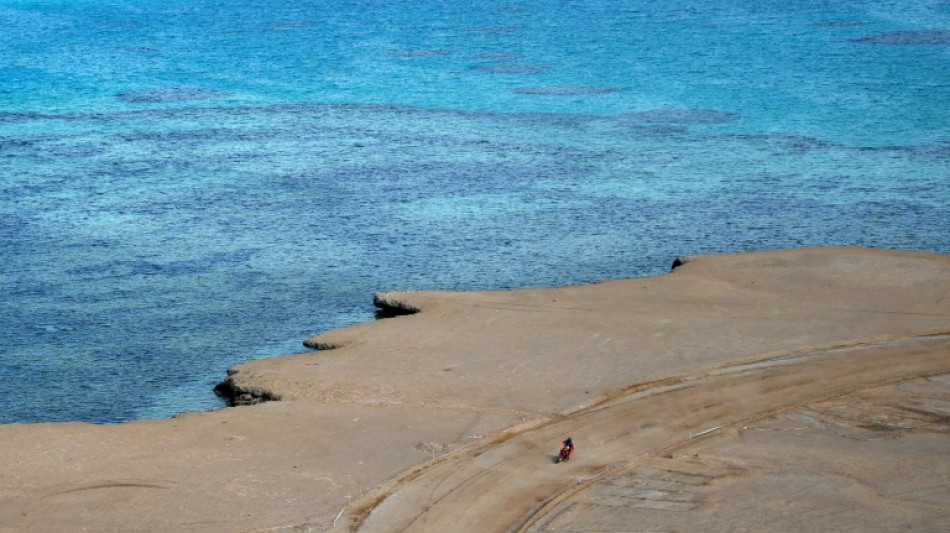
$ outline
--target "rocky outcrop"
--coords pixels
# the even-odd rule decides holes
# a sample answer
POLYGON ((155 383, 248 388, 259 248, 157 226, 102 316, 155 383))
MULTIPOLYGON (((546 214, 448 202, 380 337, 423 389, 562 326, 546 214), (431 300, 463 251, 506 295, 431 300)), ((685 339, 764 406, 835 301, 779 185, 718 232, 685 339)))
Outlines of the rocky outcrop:
POLYGON ((689 262, 691 262, 694 258, 688 255, 683 255, 685 256, 680 256, 675 259, 671 266, 671 270, 674 270, 679 267, 684 265, 689 262))
POLYGON ((214 392, 227 401, 229 406, 240 406, 253 405, 270 401, 277 401, 282 400, 280 396, 260 387, 252 387, 238 385, 233 378, 239 371, 232 369, 228 369, 228 378, 214 386, 214 392))
POLYGON ((374 296, 374 304, 378 309, 377 316, 381 318, 413 314, 420 312, 419 308, 403 300, 399 299, 399 293, 376 293, 374 296))
POLYGON ((341 347, 341 345, 337 343, 328 342, 324 341, 318 339, 319 335, 316 336, 303 341, 303 345, 308 348, 316 350, 324 351, 337 349, 341 347))

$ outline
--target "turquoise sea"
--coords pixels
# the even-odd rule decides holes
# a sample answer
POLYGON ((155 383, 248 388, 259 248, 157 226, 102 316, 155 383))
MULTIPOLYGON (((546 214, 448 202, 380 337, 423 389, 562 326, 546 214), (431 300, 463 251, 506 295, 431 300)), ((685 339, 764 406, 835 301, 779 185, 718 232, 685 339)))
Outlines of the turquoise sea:
POLYGON ((664 273, 678 255, 822 245, 856 245, 950 252, 950 1, 594 0, 577 1, 325 0, 0 0, 0 423, 73 420, 108 423, 221 407, 211 389, 228 367, 246 360, 302 351, 301 340, 325 330, 373 319, 372 292, 428 288, 459 290, 549 286, 664 273))

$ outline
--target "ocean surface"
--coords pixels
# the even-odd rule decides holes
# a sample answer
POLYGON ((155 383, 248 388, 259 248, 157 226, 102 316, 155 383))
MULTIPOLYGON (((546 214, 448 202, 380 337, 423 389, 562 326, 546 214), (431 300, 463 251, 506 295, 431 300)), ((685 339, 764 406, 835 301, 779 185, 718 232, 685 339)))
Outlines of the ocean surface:
POLYGON ((470 290, 549 286, 660 274, 680 255, 822 245, 855 245, 950 252, 950 1, 585 0, 581 1, 95 0, 0 0, 0 423, 72 420, 111 423, 222 407, 211 388, 241 361, 303 351, 302 340, 319 332, 373 319, 372 294, 377 291, 419 289, 470 290))

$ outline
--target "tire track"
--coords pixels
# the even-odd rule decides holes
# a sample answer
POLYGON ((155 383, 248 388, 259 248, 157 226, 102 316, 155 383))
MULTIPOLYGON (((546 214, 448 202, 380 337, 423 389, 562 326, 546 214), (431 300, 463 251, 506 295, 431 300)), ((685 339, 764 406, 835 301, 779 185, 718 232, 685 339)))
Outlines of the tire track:
POLYGON ((907 378, 950 372, 950 335, 941 334, 823 350, 718 368, 709 372, 661 381, 651 388, 633 387, 618 397, 533 428, 431 466, 392 489, 368 514, 356 519, 357 530, 363 533, 403 532, 525 532, 566 497, 597 480, 606 478, 650 456, 668 451, 727 426, 746 422, 816 401, 832 398, 856 390, 907 378), (554 466, 549 459, 561 440, 571 434, 579 446, 573 461, 554 466))

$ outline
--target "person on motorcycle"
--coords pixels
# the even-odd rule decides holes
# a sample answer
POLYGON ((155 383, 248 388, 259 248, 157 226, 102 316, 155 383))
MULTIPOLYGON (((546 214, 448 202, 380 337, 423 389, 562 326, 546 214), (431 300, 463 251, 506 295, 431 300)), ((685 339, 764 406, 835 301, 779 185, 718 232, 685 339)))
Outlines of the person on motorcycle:
POLYGON ((562 447, 561 454, 562 460, 569 460, 574 450, 574 445, 571 437, 569 437, 562 442, 562 447))

